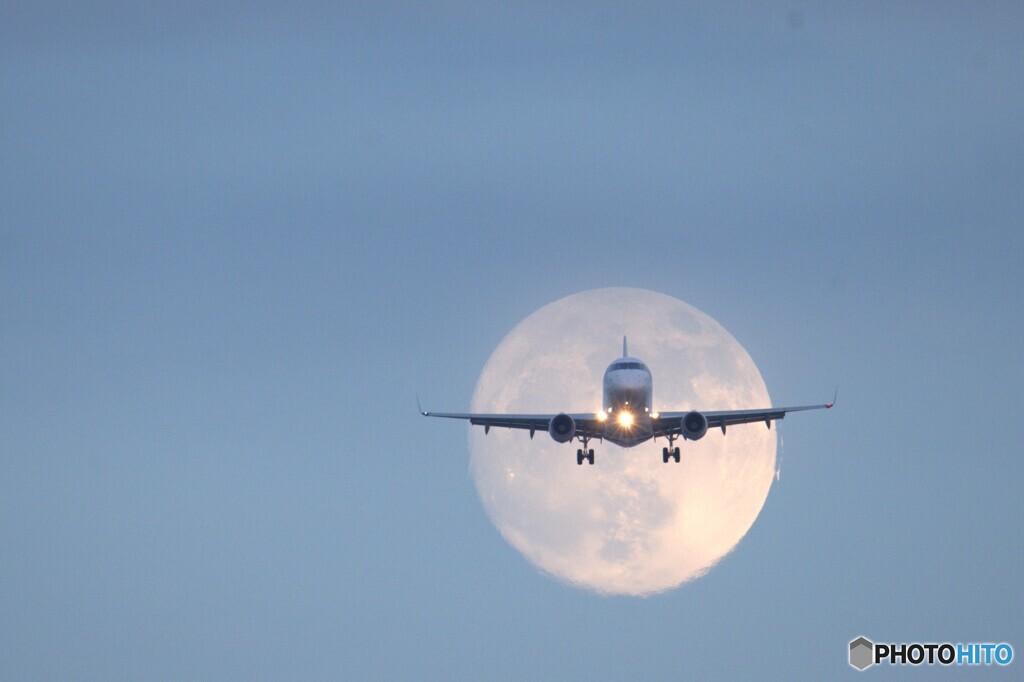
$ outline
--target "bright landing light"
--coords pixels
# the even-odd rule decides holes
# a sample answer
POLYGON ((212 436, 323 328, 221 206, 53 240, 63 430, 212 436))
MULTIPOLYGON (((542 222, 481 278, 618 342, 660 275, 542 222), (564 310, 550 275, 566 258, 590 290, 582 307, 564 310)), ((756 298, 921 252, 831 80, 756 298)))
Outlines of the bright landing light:
POLYGON ((624 411, 619 414, 617 418, 618 424, 623 427, 628 428, 632 426, 633 422, 633 414, 624 411))

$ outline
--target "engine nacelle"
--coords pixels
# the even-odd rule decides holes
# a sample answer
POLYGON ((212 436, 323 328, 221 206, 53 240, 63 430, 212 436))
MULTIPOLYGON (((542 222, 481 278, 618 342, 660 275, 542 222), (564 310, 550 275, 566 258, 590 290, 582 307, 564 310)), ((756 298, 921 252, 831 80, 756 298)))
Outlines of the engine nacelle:
POLYGON ((684 439, 691 440, 699 440, 707 433, 708 427, 708 422, 706 418, 702 413, 696 411, 692 411, 683 416, 681 423, 681 431, 684 439))
POLYGON ((575 422, 572 417, 567 414, 561 413, 552 418, 549 423, 548 431, 553 440, 559 443, 565 443, 570 441, 575 437, 576 429, 575 422))

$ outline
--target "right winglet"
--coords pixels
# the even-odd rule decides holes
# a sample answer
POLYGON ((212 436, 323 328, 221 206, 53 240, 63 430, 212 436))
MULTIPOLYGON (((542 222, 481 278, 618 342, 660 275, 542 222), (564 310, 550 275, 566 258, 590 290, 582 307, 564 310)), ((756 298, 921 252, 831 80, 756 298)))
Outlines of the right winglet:
POLYGON ((417 392, 416 396, 417 406, 420 413, 424 416, 429 416, 429 412, 423 411, 421 406, 419 397, 417 392))

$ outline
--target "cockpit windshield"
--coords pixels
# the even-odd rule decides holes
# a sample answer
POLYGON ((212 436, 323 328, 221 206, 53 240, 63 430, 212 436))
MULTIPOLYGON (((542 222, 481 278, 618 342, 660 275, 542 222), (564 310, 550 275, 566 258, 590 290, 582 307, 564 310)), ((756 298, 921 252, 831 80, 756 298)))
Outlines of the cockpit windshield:
POLYGON ((619 362, 612 365, 611 370, 621 370, 628 369, 648 371, 647 367, 642 362, 619 362))

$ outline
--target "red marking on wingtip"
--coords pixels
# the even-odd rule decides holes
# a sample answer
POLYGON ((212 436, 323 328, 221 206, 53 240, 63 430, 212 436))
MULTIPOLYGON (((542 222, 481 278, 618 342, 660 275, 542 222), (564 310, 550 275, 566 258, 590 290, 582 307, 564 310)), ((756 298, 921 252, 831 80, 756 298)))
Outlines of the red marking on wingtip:
POLYGON ((826 409, 829 409, 833 407, 834 406, 834 402, 833 404, 826 404, 826 409))

